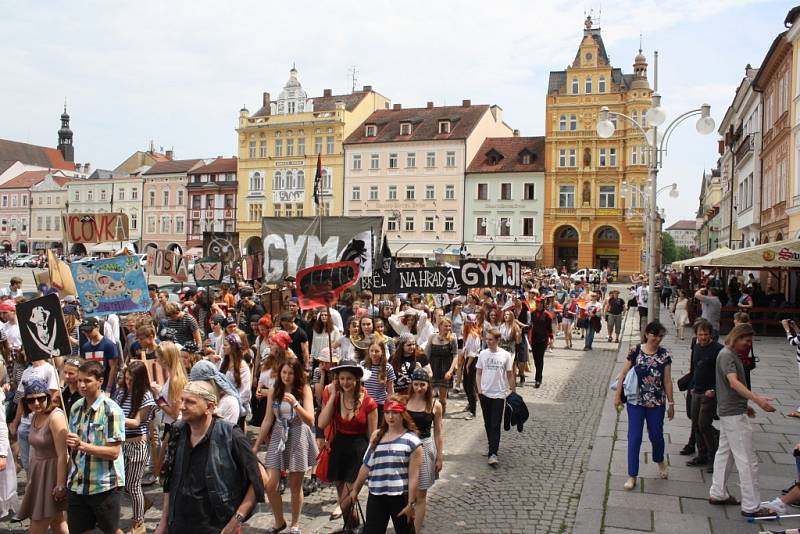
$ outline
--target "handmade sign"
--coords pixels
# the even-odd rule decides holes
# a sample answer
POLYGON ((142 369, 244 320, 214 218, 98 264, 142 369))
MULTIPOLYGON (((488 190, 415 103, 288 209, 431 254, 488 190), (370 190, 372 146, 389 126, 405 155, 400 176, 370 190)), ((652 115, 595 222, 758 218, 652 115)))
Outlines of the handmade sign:
POLYGON ((169 276, 176 281, 183 282, 188 281, 188 265, 189 257, 181 255, 172 251, 158 249, 151 247, 147 249, 147 270, 150 274, 158 276, 169 276))
POLYGON ((359 270, 358 264, 352 260, 320 265, 305 269, 297 273, 296 285, 300 308, 304 309, 322 306, 332 306, 346 289, 352 286, 358 280, 359 270))
POLYGON ((375 273, 371 277, 361 278, 362 288, 370 290, 375 294, 388 293, 414 293, 437 294, 450 293, 457 294, 461 289, 459 269, 451 267, 422 267, 418 268, 398 268, 386 275, 382 270, 375 273))
POLYGON ((363 277, 372 275, 372 261, 375 244, 380 242, 383 217, 326 217, 322 218, 306 217, 285 218, 279 217, 263 217, 262 229, 264 258, 264 283, 279 283, 287 276, 296 276, 300 270, 320 264, 341 261, 355 261, 359 266, 359 276, 363 277), (320 237, 320 225, 322 225, 322 232, 320 237))
POLYGON ((211 257, 220 259, 223 263, 224 273, 229 274, 233 273, 241 258, 239 246, 239 236, 238 232, 203 232, 203 253, 204 257, 211 257))
POLYGON ((462 291, 473 287, 486 288, 515 288, 521 285, 521 273, 519 261, 466 259, 460 261, 460 271, 462 286, 462 291))
POLYGON ((79 300, 85 316, 95 316, 113 313, 128 313, 140 311, 149 311, 152 305, 143 271, 136 256, 121 256, 102 260, 76 262, 69 265, 77 287, 79 300))
POLYGON ((196 260, 193 275, 197 286, 206 287, 220 284, 223 277, 223 261, 217 258, 205 257, 200 259, 196 260))
POLYGON ((67 264, 59 259, 52 250, 47 250, 49 282, 51 286, 59 291, 60 296, 72 295, 77 296, 77 291, 70 268, 67 264))
POLYGON ((260 253, 256 254, 242 256, 242 275, 244 279, 250 281, 259 279, 263 277, 263 254, 260 253))
POLYGON ((63 225, 66 238, 71 244, 80 243, 99 243, 111 241, 129 241, 129 223, 127 214, 119 212, 113 213, 71 213, 63 215, 63 225))
POLYGON ((52 293, 58 293, 58 290, 52 286, 50 278, 49 271, 32 271, 33 276, 36 284, 37 289, 43 297, 52 293))
POLYGON ((71 351, 69 336, 63 316, 59 297, 55 294, 48 295, 18 304, 16 310, 20 334, 28 362, 69 355, 71 351))

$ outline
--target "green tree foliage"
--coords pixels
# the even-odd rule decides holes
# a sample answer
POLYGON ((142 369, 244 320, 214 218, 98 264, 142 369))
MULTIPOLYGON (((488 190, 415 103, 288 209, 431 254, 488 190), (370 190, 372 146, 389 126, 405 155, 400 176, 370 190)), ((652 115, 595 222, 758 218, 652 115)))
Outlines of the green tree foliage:
POLYGON ((665 232, 661 234, 662 236, 662 264, 669 265, 675 261, 677 261, 677 251, 676 246, 673 239, 671 235, 665 232))

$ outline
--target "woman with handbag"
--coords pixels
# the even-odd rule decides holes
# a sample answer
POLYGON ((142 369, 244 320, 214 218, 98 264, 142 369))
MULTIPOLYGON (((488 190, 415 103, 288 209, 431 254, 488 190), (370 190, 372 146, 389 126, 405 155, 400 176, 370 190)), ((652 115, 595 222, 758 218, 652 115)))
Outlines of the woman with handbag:
POLYGON ((592 345, 595 333, 599 332, 601 328, 601 319, 602 305, 598 300, 598 294, 593 292, 589 294, 590 300, 586 307, 587 320, 585 342, 584 350, 588 351, 592 350, 592 345))
MULTIPOLYGON (((671 351, 659 345, 667 331, 659 321, 653 321, 646 326, 645 331, 646 342, 632 348, 619 376, 618 384, 629 383, 634 377, 638 384, 631 396, 627 384, 624 388, 627 396, 626 404, 628 416, 628 479, 624 485, 624 489, 631 490, 636 486, 639 468, 639 454, 642 442, 644 423, 647 422, 648 435, 653 448, 652 457, 658 468, 660 478, 667 479, 668 473, 664 458, 665 443, 663 432, 663 424, 665 411, 670 421, 674 416, 674 403, 671 373, 671 351), (631 377, 627 376, 632 371, 631 377)), ((617 387, 614 403, 616 408, 623 405, 623 387, 617 387)))

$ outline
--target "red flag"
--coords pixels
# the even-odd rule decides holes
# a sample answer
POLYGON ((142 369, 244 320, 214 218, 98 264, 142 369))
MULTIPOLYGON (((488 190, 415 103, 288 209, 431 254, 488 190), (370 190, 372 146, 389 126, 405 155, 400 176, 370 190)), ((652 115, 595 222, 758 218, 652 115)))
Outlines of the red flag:
POLYGON ((321 203, 321 198, 322 194, 321 187, 322 169, 321 158, 321 153, 319 153, 318 158, 315 177, 314 186, 314 202, 318 207, 321 203))
POLYGON ((330 306, 334 304, 345 290, 355 284, 358 279, 359 271, 358 263, 351 261, 344 261, 320 265, 304 269, 297 273, 296 284, 300 308, 305 309, 320 306, 330 306))

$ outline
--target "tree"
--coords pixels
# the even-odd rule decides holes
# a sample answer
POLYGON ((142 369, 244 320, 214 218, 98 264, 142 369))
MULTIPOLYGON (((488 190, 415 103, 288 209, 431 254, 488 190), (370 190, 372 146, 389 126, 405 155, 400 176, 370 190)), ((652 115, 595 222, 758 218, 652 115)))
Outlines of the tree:
POLYGON ((677 250, 673 239, 671 235, 665 232, 661 234, 662 238, 662 263, 665 265, 669 265, 675 261, 677 261, 677 250))
POLYGON ((689 248, 685 246, 679 246, 676 250, 676 261, 681 261, 693 257, 693 255, 689 248))

